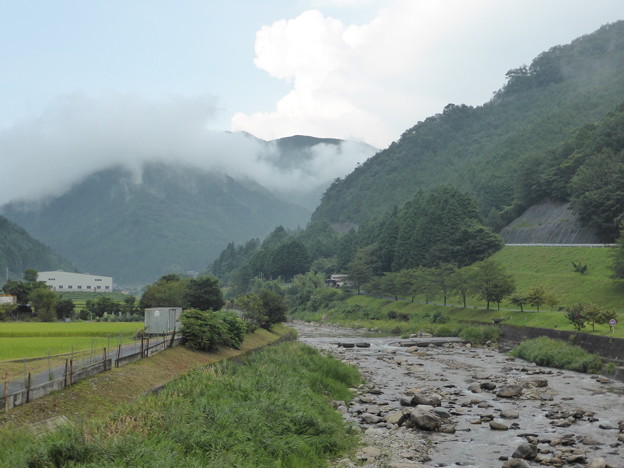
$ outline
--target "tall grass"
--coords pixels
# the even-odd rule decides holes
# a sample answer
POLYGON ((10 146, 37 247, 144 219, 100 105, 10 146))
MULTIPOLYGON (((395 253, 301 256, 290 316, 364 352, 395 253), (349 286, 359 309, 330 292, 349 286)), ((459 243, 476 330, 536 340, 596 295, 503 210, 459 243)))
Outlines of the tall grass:
POLYGON ((48 467, 55 466, 226 467, 310 467, 325 466, 329 458, 335 457, 354 447, 357 438, 345 425, 340 415, 331 409, 327 399, 346 399, 352 397, 349 388, 359 382, 358 371, 299 343, 285 343, 264 350, 240 364, 229 362, 194 372, 170 384, 159 394, 146 397, 119 412, 111 419, 93 426, 69 427, 38 439, 33 438, 31 449, 20 443, 13 450, 9 444, 3 445, 9 450, 3 460, 6 466, 48 467))
POLYGON ((602 362, 600 357, 589 353, 577 346, 571 345, 563 341, 545 337, 538 338, 524 341, 519 346, 512 350, 511 354, 539 365, 588 373, 600 372, 602 368, 602 362))

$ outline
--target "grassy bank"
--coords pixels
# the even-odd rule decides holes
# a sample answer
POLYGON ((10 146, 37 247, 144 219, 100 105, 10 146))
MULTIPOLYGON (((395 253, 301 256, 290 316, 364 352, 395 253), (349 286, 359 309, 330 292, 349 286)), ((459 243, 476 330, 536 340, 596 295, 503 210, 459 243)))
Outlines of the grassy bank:
POLYGON ((587 373, 600 372, 603 367, 600 357, 589 353, 577 346, 571 345, 563 341, 545 337, 538 338, 524 341, 511 352, 512 355, 535 363, 539 365, 558 368, 587 373))
MULTIPOLYGON (((542 286, 546 291, 555 295, 559 300, 560 305, 565 307, 578 303, 593 303, 606 308, 615 309, 618 314, 624 315, 624 281, 613 281, 610 277, 612 273, 610 269, 612 248, 555 247, 512 247, 506 246, 491 258, 504 265, 507 271, 514 277, 519 295, 524 295, 537 286, 542 286), (587 272, 582 274, 575 272, 572 262, 587 266, 587 272)), ((507 302, 503 302, 502 308, 516 308, 507 302)))
POLYGON ((351 397, 349 387, 360 381, 356 370, 299 343, 286 343, 262 351, 240 364, 226 362, 196 371, 170 384, 160 394, 147 396, 117 411, 112 417, 97 423, 70 426, 37 439, 24 432, 5 432, 0 439, 0 450, 4 453, 3 466, 102 466, 301 467, 325 466, 329 458, 335 457, 354 446, 357 440, 345 427, 340 415, 331 409, 328 399, 347 399, 351 397))
POLYGON ((144 393, 184 375, 193 369, 233 357, 240 356, 277 341, 292 332, 286 326, 278 325, 271 331, 261 329, 247 335, 240 349, 223 348, 213 353, 196 352, 183 347, 169 349, 147 359, 143 359, 123 367, 118 368, 96 375, 60 392, 54 393, 25 405, 13 409, 6 413, 0 413, 0 430, 4 434, 11 427, 20 427, 35 424, 54 417, 63 416, 73 422, 77 422, 104 417, 117 409, 119 405, 133 400, 144 393))
MULTIPOLYGON (((504 311, 454 307, 449 307, 376 298, 362 295, 354 295, 340 302, 336 302, 330 308, 311 312, 296 314, 297 319, 313 321, 323 321, 353 328, 366 328, 389 335, 406 336, 421 330, 438 335, 461 335, 461 331, 470 327, 466 322, 482 322, 490 325, 493 319, 504 318, 504 323, 512 325, 552 328, 574 332, 574 327, 567 321, 563 312, 555 311, 504 311)), ((624 327, 616 327, 613 334, 608 325, 598 324, 594 332, 589 328, 584 329, 585 332, 605 336, 624 337, 624 327)))

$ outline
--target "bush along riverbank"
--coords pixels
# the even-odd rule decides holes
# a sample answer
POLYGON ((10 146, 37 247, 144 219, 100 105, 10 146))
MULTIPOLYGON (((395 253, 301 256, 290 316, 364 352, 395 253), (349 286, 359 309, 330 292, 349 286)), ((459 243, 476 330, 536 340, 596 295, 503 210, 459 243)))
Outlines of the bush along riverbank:
POLYGON ((589 353, 579 347, 568 344, 563 341, 545 337, 540 337, 533 339, 524 341, 511 351, 511 355, 524 359, 542 366, 564 369, 586 373, 600 373, 603 369, 603 364, 600 357, 589 353))
POLYGON ((340 415, 331 408, 329 400, 347 400, 353 397, 349 388, 361 382, 357 370, 299 343, 284 343, 263 350, 238 363, 228 361, 198 370, 169 384, 159 394, 147 396, 121 409, 113 416, 102 422, 67 426, 39 438, 20 431, 4 435, 0 442, 3 466, 20 467, 76 466, 223 467, 308 467, 325 466, 328 460, 354 448, 357 443, 356 433, 345 425, 340 415))

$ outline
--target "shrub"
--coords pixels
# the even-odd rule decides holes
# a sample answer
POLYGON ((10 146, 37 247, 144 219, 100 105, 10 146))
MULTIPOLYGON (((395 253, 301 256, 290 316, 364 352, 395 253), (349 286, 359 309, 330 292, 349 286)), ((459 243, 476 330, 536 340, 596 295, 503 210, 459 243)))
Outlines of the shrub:
POLYGON ((539 365, 570 370, 580 372, 592 373, 601 371, 603 365, 600 357, 589 353, 577 346, 571 345, 563 341, 545 337, 540 337, 535 339, 527 340, 523 342, 511 352, 512 355, 535 363, 539 365))
POLYGON ((464 339, 471 343, 478 344, 483 344, 489 341, 498 341, 500 334, 498 328, 494 327, 486 327, 488 326, 478 327, 470 326, 464 328, 459 331, 459 336, 464 339))
POLYGON ((399 313, 397 317, 400 320, 406 322, 410 320, 410 317, 408 313, 402 312, 404 313, 399 313))
POLYGON ((430 314, 430 323, 435 324, 441 324, 446 323, 450 320, 440 311, 436 311, 430 314))
POLYGON ((183 335, 185 343, 189 348, 204 351, 211 351, 215 349, 220 345, 224 345, 239 348, 243 340, 246 328, 244 322, 232 313, 228 312, 200 311, 193 308, 183 312, 181 318, 183 329, 183 335))

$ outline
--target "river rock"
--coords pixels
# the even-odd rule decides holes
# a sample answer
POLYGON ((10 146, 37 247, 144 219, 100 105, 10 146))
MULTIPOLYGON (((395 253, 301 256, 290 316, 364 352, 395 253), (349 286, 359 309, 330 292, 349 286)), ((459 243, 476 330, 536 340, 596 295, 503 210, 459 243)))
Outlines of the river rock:
POLYGON ((586 459, 586 458, 585 454, 571 454, 567 456, 566 461, 569 464, 581 463, 585 463, 586 459))
POLYGON ((593 446, 602 445, 602 443, 593 437, 591 436, 585 436, 584 438, 583 436, 582 443, 585 445, 593 446))
POLYGON ((441 406, 441 398, 436 395, 427 395, 420 393, 415 393, 412 398, 412 405, 428 405, 434 407, 441 406))
POLYGON ((484 390, 490 391, 495 389, 496 388, 496 384, 492 382, 484 382, 480 383, 480 387, 483 391, 484 390))
POLYGON ((365 407, 364 412, 365 413, 369 413, 374 415, 378 415, 381 413, 381 409, 379 406, 375 405, 369 405, 365 407))
POLYGON ((512 398, 517 397, 521 395, 523 390, 521 386, 513 384, 509 385, 506 385, 500 388, 496 394, 498 397, 507 398, 512 398))
POLYGON ((469 391, 474 393, 478 393, 482 391, 481 385, 478 383, 472 383, 468 388, 469 391))
POLYGON ((478 380, 483 380, 492 378, 491 377, 491 373, 483 372, 478 372, 474 374, 474 378, 478 380))
POLYGON ((361 451, 357 453, 357 458, 361 460, 372 461, 381 456, 381 450, 377 447, 372 446, 368 446, 361 449, 361 451))
POLYGON ((433 409, 434 412, 443 419, 449 419, 451 416, 451 414, 447 411, 444 409, 440 407, 437 407, 433 409))
POLYGON ((414 427, 420 429, 430 431, 435 431, 439 429, 441 425, 441 418, 432 411, 421 409, 423 408, 416 408, 410 412, 409 417, 409 424, 414 427))
POLYGON ((380 417, 379 416, 368 413, 363 413, 360 418, 364 423, 369 424, 376 424, 384 420, 380 417))
POLYGON ((489 424, 491 429, 494 430, 500 430, 505 431, 509 429, 510 428, 506 425, 496 421, 492 420, 489 424))
POLYGON ((536 387, 547 387, 548 385, 548 380, 542 377, 531 377, 526 380, 527 383, 536 387))
POLYGON ((509 409, 505 409, 500 412, 500 416, 505 419, 518 419, 519 417, 519 411, 509 409))
POLYGON ((587 465, 586 468, 605 468, 606 466, 606 461, 604 458, 600 457, 599 458, 595 458, 590 461, 587 465))
POLYGON ((512 460, 508 460, 503 463, 502 468, 530 468, 530 466, 525 460, 521 459, 510 459, 512 460))
POLYGON ((525 443, 520 444, 516 449, 512 455, 513 458, 528 459, 534 459, 538 453, 538 448, 535 444, 525 443))
POLYGON ((389 424, 395 424, 401 426, 405 421, 408 417, 408 414, 407 414, 402 411, 398 411, 390 413, 386 416, 386 422, 389 424))

